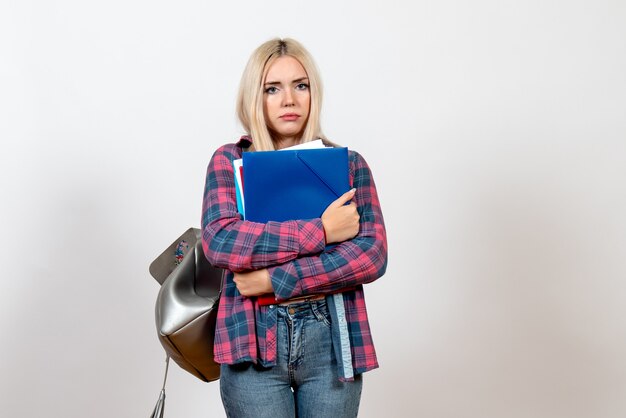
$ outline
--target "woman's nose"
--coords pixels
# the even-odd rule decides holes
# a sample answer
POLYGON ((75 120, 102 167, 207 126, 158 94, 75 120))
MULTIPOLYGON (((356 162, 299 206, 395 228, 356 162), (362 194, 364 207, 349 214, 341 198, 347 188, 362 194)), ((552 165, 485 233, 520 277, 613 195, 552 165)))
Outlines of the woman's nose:
POLYGON ((283 97, 283 105, 286 106, 292 106, 294 105, 293 94, 289 89, 287 89, 283 97))

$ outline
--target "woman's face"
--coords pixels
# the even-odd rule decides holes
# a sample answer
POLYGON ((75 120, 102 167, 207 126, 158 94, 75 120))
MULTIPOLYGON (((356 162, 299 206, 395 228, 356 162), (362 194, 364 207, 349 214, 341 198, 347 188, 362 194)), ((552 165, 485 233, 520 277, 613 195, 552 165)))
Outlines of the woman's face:
POLYGON ((309 80, 305 70, 298 60, 290 56, 285 55, 280 57, 272 63, 267 72, 264 82, 264 111, 265 121, 277 147, 282 148, 295 144, 300 138, 308 120, 310 105, 310 97, 309 80))

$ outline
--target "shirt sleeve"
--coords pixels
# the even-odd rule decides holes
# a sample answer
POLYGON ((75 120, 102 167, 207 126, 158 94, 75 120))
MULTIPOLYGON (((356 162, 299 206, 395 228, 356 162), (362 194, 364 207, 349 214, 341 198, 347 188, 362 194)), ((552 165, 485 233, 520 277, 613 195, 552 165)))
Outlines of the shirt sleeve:
POLYGON ((236 194, 233 164, 233 160, 240 157, 236 145, 226 145, 219 148, 212 157, 208 167, 204 192, 202 218, 202 242, 205 255, 212 265, 236 272, 260 269, 284 263, 297 257, 315 254, 323 251, 325 244, 323 225, 320 219, 260 223, 244 221, 237 210, 236 194))
POLYGON ((297 258, 281 265, 268 268, 277 301, 315 293, 331 293, 346 288, 371 282, 382 276, 386 270, 387 262, 387 247, 386 232, 380 204, 372 174, 365 160, 358 153, 353 153, 354 180, 353 185, 356 189, 355 200, 360 218, 359 234, 353 239, 340 243, 329 251, 314 255, 297 258))

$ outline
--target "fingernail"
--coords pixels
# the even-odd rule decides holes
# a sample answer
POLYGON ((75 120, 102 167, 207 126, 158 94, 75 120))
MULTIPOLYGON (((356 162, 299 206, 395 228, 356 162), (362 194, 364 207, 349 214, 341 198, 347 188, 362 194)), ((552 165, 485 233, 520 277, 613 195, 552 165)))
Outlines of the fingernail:
POLYGON ((353 193, 356 192, 356 188, 353 188, 349 191, 353 193))

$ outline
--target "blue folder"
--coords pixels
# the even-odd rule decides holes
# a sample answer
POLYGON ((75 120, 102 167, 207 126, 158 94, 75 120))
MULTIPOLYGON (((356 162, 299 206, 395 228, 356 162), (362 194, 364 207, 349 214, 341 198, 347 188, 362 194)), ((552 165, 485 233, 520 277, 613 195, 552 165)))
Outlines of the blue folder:
POLYGON ((314 149, 248 152, 243 154, 245 219, 256 222, 281 221, 320 218, 327 206, 350 189, 349 181, 348 148, 322 148, 314 149))

